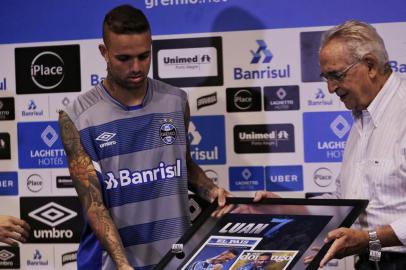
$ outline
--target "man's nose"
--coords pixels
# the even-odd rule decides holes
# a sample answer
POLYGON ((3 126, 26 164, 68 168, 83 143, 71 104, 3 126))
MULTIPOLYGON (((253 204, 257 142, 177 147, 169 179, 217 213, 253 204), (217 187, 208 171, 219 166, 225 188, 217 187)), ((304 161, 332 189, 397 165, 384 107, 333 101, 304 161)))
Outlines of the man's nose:
POLYGON ((328 80, 327 83, 329 93, 331 94, 335 93, 338 88, 338 83, 334 80, 328 80))

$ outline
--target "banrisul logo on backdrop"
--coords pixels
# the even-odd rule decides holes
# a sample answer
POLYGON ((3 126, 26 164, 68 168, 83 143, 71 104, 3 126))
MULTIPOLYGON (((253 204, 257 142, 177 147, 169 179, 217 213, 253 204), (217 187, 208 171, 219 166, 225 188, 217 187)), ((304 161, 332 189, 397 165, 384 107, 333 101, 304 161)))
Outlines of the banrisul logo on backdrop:
POLYGON ((160 80, 176 86, 183 87, 210 86, 214 86, 223 85, 223 71, 222 48, 222 41, 221 37, 204 37, 200 38, 173 39, 165 40, 153 40, 153 77, 160 80))
POLYGON ((33 99, 31 99, 27 101, 27 102, 24 109, 21 112, 21 116, 24 117, 40 117, 44 115, 44 111, 43 108, 40 108, 36 101, 33 99))
POLYGON ((10 138, 10 134, 8 133, 0 133, 0 160, 12 159, 11 158, 11 151, 10 138))
POLYGON ((19 168, 63 168, 67 167, 66 155, 59 134, 59 127, 57 121, 52 121, 48 122, 21 122, 17 124, 18 137, 19 168))
POLYGON ((265 167, 266 181, 266 190, 271 191, 303 191, 304 187, 303 180, 303 170, 302 166, 298 165, 294 165, 290 166, 271 166, 265 167))
POLYGON ((47 266, 49 265, 49 261, 47 257, 38 249, 35 249, 34 253, 32 254, 31 258, 26 261, 27 266, 31 267, 38 266, 47 266))
POLYGON ((264 87, 264 106, 266 111, 272 111, 293 110, 299 110, 300 106, 299 93, 299 85, 291 85, 289 86, 270 86, 264 87))
POLYGON ((304 144, 305 162, 341 162, 345 146, 353 120, 349 111, 341 111, 339 112, 313 112, 303 113, 304 144))
POLYGON ((30 236, 27 240, 28 243, 79 243, 83 222, 80 203, 77 197, 71 196, 73 197, 20 197, 20 212, 21 218, 25 220, 30 224, 31 228, 30 236))
POLYGON ((0 91, 6 91, 7 89, 7 80, 4 76, 3 78, 0 78, 0 91))
POLYGON ((307 105, 310 106, 328 106, 333 104, 333 102, 332 95, 320 88, 318 88, 314 91, 313 97, 314 98, 307 100, 307 105))
POLYGON ((245 87, 243 88, 226 88, 226 94, 227 112, 236 112, 257 111, 261 111, 262 108, 261 103, 261 87, 245 87))
POLYGON ((5 195, 18 195, 18 176, 17 172, 0 172, 0 195, 4 196, 5 195))
POLYGON ((14 98, 12 97, 7 97, 5 98, 0 98, 0 121, 5 120, 14 120, 15 118, 15 107, 14 98))
POLYGON ((190 152, 193 159, 197 164, 226 164, 225 132, 225 123, 224 116, 193 116, 191 120, 189 127, 188 135, 190 144, 190 152))
POLYGON ((323 31, 314 31, 310 32, 301 32, 300 35, 301 59, 301 73, 303 82, 319 82, 323 80, 320 76, 319 53, 320 44, 321 38, 323 31))
POLYGON ((234 151, 239 154, 244 153, 272 153, 295 152, 294 126, 291 124, 269 124, 265 125, 236 125, 234 128, 234 151))
POLYGON ((53 93, 64 92, 81 92, 80 61, 80 50, 79 45, 64 45, 62 46, 32 47, 15 48, 16 91, 17 94, 53 93))
POLYGON ((233 70, 233 76, 234 80, 254 80, 267 79, 265 80, 280 78, 289 78, 291 75, 291 69, 289 64, 282 66, 275 67, 272 63, 275 56, 270 47, 271 41, 264 40, 260 39, 261 40, 256 40, 256 47, 253 42, 251 49, 244 52, 239 53, 239 55, 247 56, 246 57, 250 65, 250 68, 236 67, 233 70))
POLYGON ((248 166, 250 167, 229 167, 229 182, 230 188, 229 186, 230 191, 247 191, 260 190, 264 190, 264 171, 263 167, 248 166))
POLYGON ((0 246, 0 269, 20 269, 20 251, 19 247, 9 246, 0 246))

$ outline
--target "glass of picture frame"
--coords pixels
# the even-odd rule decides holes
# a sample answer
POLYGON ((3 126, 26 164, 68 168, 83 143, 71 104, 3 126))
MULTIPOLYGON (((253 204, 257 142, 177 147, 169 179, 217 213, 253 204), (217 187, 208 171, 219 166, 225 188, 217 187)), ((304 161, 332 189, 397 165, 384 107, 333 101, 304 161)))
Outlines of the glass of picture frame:
POLYGON ((265 199, 258 202, 253 202, 252 198, 227 198, 227 203, 233 205, 233 209, 219 219, 210 216, 217 208, 217 202, 212 203, 200 216, 191 227, 162 259, 155 269, 185 270, 204 269, 216 269, 215 265, 221 265, 221 270, 239 270, 250 269, 249 265, 256 264, 266 270, 308 270, 317 269, 321 260, 331 244, 324 244, 323 240, 328 232, 338 227, 350 227, 359 215, 367 206, 368 200, 304 199, 279 198, 265 199), (313 261, 309 265, 304 265, 304 256, 315 255, 313 261))

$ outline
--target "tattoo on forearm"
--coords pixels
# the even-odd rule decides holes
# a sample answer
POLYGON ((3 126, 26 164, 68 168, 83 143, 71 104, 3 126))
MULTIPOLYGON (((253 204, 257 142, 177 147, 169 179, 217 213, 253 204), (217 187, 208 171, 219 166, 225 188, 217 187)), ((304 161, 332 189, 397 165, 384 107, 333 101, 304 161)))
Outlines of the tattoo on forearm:
POLYGON ((71 120, 65 112, 61 111, 59 114, 59 123, 62 140, 67 156, 69 166, 69 170, 76 190, 85 212, 90 225, 103 246, 109 253, 117 265, 121 265, 128 264, 123 245, 116 227, 112 220, 110 215, 103 202, 100 184, 94 167, 90 158, 85 151, 80 141, 80 137, 79 133, 71 120))

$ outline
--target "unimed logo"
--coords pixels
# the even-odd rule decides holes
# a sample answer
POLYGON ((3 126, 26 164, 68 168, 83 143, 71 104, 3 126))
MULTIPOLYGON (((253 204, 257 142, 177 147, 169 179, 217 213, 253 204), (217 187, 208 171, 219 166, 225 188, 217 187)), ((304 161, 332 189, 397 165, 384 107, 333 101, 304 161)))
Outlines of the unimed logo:
POLYGON ((80 53, 79 45, 64 45, 62 46, 30 47, 18 48, 15 49, 16 84, 16 94, 52 93, 61 92, 81 92, 80 65, 80 53))
POLYGON ((174 39, 160 40, 153 40, 153 77, 173 85, 181 87, 210 86, 223 85, 223 71, 222 48, 222 37, 201 37, 197 38, 174 39))
POLYGON ((295 152, 294 126, 291 124, 269 124, 267 125, 236 125, 234 128, 234 149, 236 153, 272 153, 295 152))
POLYGON ((30 225, 32 230, 28 239, 27 242, 32 243, 75 243, 79 242, 81 232, 83 223, 82 215, 78 214, 81 208, 80 203, 77 197, 20 197, 20 212, 21 218, 27 221, 30 225))
POLYGON ((308 112, 303 114, 304 143, 305 157, 305 162, 341 162, 345 146, 353 120, 349 111, 344 111, 340 112, 308 112))

